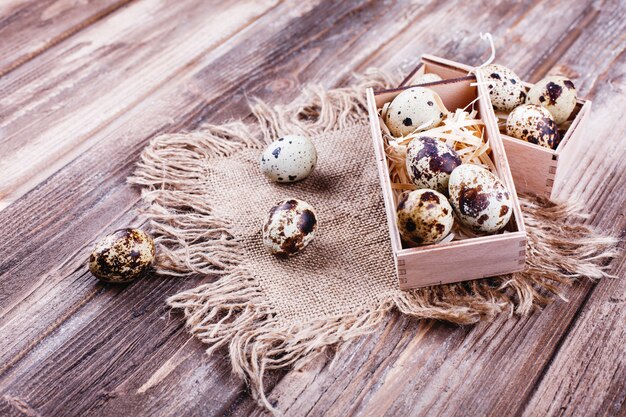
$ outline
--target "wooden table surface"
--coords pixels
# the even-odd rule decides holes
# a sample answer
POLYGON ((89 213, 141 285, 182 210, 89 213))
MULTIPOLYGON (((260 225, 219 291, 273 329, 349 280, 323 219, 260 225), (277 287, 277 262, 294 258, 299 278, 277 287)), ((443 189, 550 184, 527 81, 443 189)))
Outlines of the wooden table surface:
MULTIPOLYGON (((224 354, 206 357, 203 346, 186 333, 179 313, 170 314, 164 304, 165 297, 198 284, 202 279, 148 278, 125 287, 102 286, 87 272, 86 259, 96 239, 116 228, 140 224, 135 211, 140 205, 139 192, 124 183, 145 144, 156 135, 248 116, 246 97, 257 96, 278 103, 297 97, 303 83, 314 81, 330 87, 347 84, 351 73, 371 66, 409 70, 423 52, 477 65, 490 55, 478 32, 491 32, 496 40, 498 62, 514 68, 524 80, 536 81, 549 72, 565 73, 575 81, 581 96, 593 100, 593 112, 587 131, 588 149, 571 169, 560 197, 580 197, 591 214, 587 222, 606 232, 624 237, 626 98, 626 5, 622 0, 559 2, 545 0, 517 1, 350 1, 52 0, 2 0, 0 10, 0 416, 194 416, 262 414, 239 379, 232 377, 224 354)), ((321 355, 301 369, 274 373, 268 378, 269 399, 288 416, 405 415, 581 416, 626 414, 626 285, 624 280, 581 281, 565 291, 568 302, 559 300, 527 317, 501 316, 493 322, 464 327, 391 315, 388 324, 372 335, 354 341, 336 355, 321 355)), ((624 276, 624 253, 610 264, 613 274, 624 276)))

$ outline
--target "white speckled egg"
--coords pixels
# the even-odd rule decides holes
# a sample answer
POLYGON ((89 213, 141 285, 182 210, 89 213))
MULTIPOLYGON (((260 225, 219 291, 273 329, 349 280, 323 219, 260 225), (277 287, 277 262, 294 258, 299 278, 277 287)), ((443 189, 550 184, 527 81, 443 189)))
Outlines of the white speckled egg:
POLYGON ((506 124, 506 131, 507 135, 535 144, 555 150, 559 142, 558 128, 550 112, 546 109, 540 106, 530 104, 526 104, 518 107, 509 114, 506 124))
POLYGON ((146 233, 138 229, 127 228, 116 231, 106 236, 98 242, 90 256, 89 269, 92 274, 102 281, 112 283, 127 283, 145 274, 153 264, 155 257, 155 246, 151 237, 146 233))
POLYGON ((552 115, 556 123, 560 124, 567 120, 575 109, 576 103, 576 90, 572 81, 565 77, 561 76, 549 76, 544 78, 534 85, 528 92, 527 103, 541 106, 547 109, 552 115))
POLYGON ((446 237, 449 233, 453 224, 453 219, 452 208, 444 195, 434 190, 428 189, 422 189, 403 193, 400 198, 397 208, 397 222, 399 231, 402 238, 407 244, 413 246, 417 245, 437 243, 446 237))
POLYGON ((496 110, 508 112, 512 110, 519 105, 524 103, 526 99, 526 92, 521 80, 513 71, 501 65, 495 64, 491 64, 480 69, 490 91, 490 99, 493 106, 496 110))
POLYGON ((450 202, 459 220, 465 225, 476 231, 482 232, 493 233, 503 228, 508 222, 512 214, 512 205, 511 194, 500 180, 487 169, 473 164, 462 164, 452 172, 449 182, 449 190, 450 202))
POLYGON ((317 152, 311 140, 303 136, 291 135, 287 135, 276 140, 267 147, 261 156, 260 164, 261 170, 266 177, 272 181, 277 182, 295 182, 306 178, 314 170, 317 160, 317 152))
POLYGON ((385 121, 392 135, 396 137, 405 136, 411 133, 426 130, 435 127, 440 124, 447 112, 440 98, 437 93, 430 89, 422 87, 413 87, 402 92, 395 97, 389 106, 385 121))
POLYGON ((417 85, 420 84, 430 83, 440 81, 442 81, 442 78, 438 75, 434 73, 425 73, 415 77, 412 81, 411 79, 411 84, 417 85))
POLYGON ((433 189, 446 195, 448 191, 448 183, 451 172, 462 163, 461 159, 455 150, 442 141, 426 136, 422 136, 412 140, 407 147, 406 166, 407 171, 412 183, 421 188, 426 188, 433 189))
POLYGON ((294 255, 306 247, 313 239, 316 233, 318 225, 315 211, 311 205, 303 201, 295 199, 287 199, 276 204, 270 211, 263 227, 263 241, 264 245, 271 253, 281 257, 286 257, 294 255))

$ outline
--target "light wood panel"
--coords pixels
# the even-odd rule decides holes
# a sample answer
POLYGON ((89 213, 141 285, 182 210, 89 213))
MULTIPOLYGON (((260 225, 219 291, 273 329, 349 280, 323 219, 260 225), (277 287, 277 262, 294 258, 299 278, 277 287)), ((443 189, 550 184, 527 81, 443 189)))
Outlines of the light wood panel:
POLYGON ((220 1, 209 2, 145 0, 133 3, 122 12, 114 14, 72 37, 61 45, 40 55, 28 66, 21 67, 0 79, 0 109, 2 109, 0 151, 3 157, 0 161, 0 209, 12 202, 93 145, 93 134, 137 104, 167 81, 183 75, 192 63, 208 51, 216 48, 277 4, 277 0, 269 0, 252 2, 220 1))
POLYGON ((113 13, 133 0, 42 0, 38 1, 24 0, 5 0, 0 5, 0 40, 0 76, 4 75, 34 58, 46 50, 68 38, 85 28, 113 13))

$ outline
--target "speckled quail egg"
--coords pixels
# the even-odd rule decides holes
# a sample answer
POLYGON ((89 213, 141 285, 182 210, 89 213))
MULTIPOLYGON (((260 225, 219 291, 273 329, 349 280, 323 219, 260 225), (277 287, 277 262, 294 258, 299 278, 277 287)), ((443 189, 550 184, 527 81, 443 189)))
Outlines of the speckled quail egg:
POLYGON ((509 114, 506 124, 506 131, 507 135, 535 144, 555 150, 559 142, 558 128, 550 112, 546 109, 540 106, 530 104, 526 104, 518 107, 509 114))
POLYGON ((449 194, 450 202, 459 220, 465 225, 476 231, 482 232, 493 233, 503 228, 508 222, 512 213, 512 205, 511 194, 502 182, 488 170, 477 165, 469 164, 462 164, 452 172, 449 182, 449 194))
POLYGON ((411 133, 422 131, 435 127, 441 123, 447 111, 440 98, 437 93, 430 89, 423 87, 412 87, 402 92, 395 97, 389 106, 386 116, 385 122, 392 135, 396 137, 405 136, 411 133))
POLYGON ((521 80, 513 71, 501 65, 495 64, 490 64, 480 69, 481 73, 487 82, 487 86, 490 91, 490 99, 493 106, 496 110, 508 112, 512 110, 519 105, 524 103, 526 99, 526 92, 521 80))
POLYGON ((417 75, 412 81, 411 79, 411 84, 417 85, 420 84, 430 83, 440 81, 442 81, 442 78, 438 75, 434 73, 423 73, 425 74, 417 75))
POLYGON ((261 170, 266 177, 272 181, 277 182, 295 182, 303 179, 310 175, 314 169, 317 162, 317 153, 315 147, 310 139, 302 136, 292 135, 287 135, 276 140, 267 147, 261 156, 260 164, 261 170))
POLYGON ((461 159, 455 150, 445 143, 439 140, 425 136, 413 139, 407 147, 406 164, 406 168, 411 181, 420 188, 426 188, 433 189, 443 194, 447 194, 449 177, 451 172, 462 163, 461 159))
POLYGON ((576 90, 572 81, 565 77, 561 76, 549 76, 544 78, 534 85, 528 92, 527 103, 541 106, 547 109, 552 115, 556 124, 561 124, 569 118, 576 106, 576 90))
POLYGON ((309 204, 303 201, 295 199, 287 199, 276 204, 270 211, 263 227, 263 241, 264 245, 271 253, 281 257, 286 257, 294 255, 303 249, 314 239, 318 226, 317 218, 314 208, 309 204))
POLYGON ((399 231, 402 238, 408 245, 417 245, 437 243, 446 237, 449 233, 453 224, 453 219, 452 208, 444 195, 434 190, 428 189, 421 189, 403 193, 401 196, 397 206, 397 222, 399 231))
POLYGON ((116 231, 106 236, 97 243, 90 257, 89 269, 92 274, 103 281, 113 283, 124 283, 129 282, 141 276, 152 266, 155 256, 155 246, 151 237, 143 231, 136 229, 128 228, 116 231))

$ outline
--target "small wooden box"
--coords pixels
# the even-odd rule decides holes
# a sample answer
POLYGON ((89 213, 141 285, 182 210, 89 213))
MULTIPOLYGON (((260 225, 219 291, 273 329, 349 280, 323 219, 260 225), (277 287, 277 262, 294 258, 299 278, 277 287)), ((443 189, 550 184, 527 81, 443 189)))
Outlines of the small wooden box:
MULTIPOLYGON (((581 155, 584 150, 584 127, 591 110, 591 101, 578 99, 576 107, 571 117, 571 124, 562 138, 556 150, 546 148, 517 139, 502 133, 500 135, 506 151, 513 178, 518 192, 525 193, 531 193, 549 198, 554 197, 553 191, 558 190, 567 179, 568 170, 581 155)), ((466 76, 474 67, 430 55, 424 55, 421 62, 402 83, 400 87, 411 85, 412 80, 425 72, 430 73, 436 73, 445 79, 466 76)), ((528 88, 533 86, 529 83, 523 83, 528 88)))
MULTIPOLYGON (((381 120, 378 111, 385 103, 391 101, 403 88, 378 92, 367 89, 368 110, 372 134, 382 188, 395 263, 401 289, 407 289, 475 279, 504 274, 522 270, 525 263, 526 235, 521 212, 503 145, 497 131, 497 122, 484 85, 472 86, 476 79, 473 75, 460 78, 426 84, 440 95, 447 108, 451 110, 465 107, 476 98, 481 90, 481 95, 476 104, 479 115, 485 123, 485 134, 490 140, 492 156, 499 178, 511 192, 513 202, 513 215, 504 233, 413 248, 403 248, 397 226, 395 195, 392 190, 387 159, 381 129, 381 120)), ((449 70, 435 66, 429 66, 429 72, 438 72, 442 77, 449 70)))

